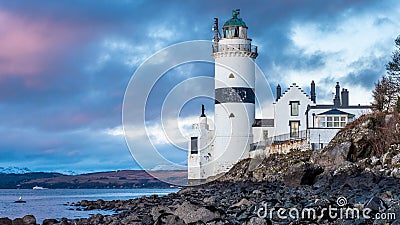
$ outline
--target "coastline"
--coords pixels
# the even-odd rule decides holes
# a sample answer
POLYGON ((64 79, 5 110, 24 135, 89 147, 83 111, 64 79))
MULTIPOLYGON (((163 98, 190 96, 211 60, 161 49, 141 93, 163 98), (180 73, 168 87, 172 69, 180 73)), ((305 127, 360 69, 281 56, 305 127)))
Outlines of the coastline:
POLYGON ((81 207, 85 210, 93 210, 97 209, 112 210, 117 214, 111 215, 96 214, 88 218, 78 219, 72 219, 62 218, 61 220, 49 219, 43 221, 42 225, 93 224, 187 224, 201 221, 205 224, 287 224, 292 223, 337 224, 358 224, 365 223, 384 224, 393 220, 357 218, 358 219, 340 218, 333 219, 320 211, 325 207, 340 208, 338 198, 343 197, 346 201, 346 205, 341 206, 348 208, 360 208, 367 207, 371 208, 374 214, 379 212, 394 213, 399 216, 399 198, 400 188, 398 184, 399 180, 395 178, 381 177, 366 174, 355 177, 342 175, 336 178, 334 183, 310 185, 293 186, 280 182, 215 182, 207 185, 182 189, 178 192, 159 197, 155 195, 126 200, 102 201, 104 200, 90 201, 85 200, 72 204, 75 207, 81 207), (280 208, 284 209, 295 208, 300 212, 305 209, 315 209, 317 213, 317 218, 278 218, 277 212, 280 208), (381 212, 380 206, 386 208, 381 212))

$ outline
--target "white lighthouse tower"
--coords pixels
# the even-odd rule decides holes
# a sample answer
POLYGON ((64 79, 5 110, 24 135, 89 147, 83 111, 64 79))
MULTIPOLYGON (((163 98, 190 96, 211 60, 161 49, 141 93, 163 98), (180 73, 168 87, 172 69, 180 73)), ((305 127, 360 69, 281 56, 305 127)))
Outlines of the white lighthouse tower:
POLYGON ((234 10, 231 18, 223 25, 221 38, 219 31, 217 18, 215 18, 215 24, 214 28, 215 34, 213 46, 213 56, 215 60, 215 103, 214 130, 211 130, 206 116, 204 112, 204 105, 202 108, 202 113, 199 119, 199 123, 193 125, 193 135, 189 143, 188 164, 188 180, 189 184, 194 184, 204 182, 208 178, 226 172, 236 163, 240 160, 249 157, 250 144, 253 142, 252 126, 255 118, 255 66, 254 59, 258 56, 256 46, 252 46, 251 41, 247 36, 247 27, 243 20, 239 17, 239 10, 234 10))
POLYGON ((215 135, 213 153, 213 175, 215 175, 226 172, 238 161, 249 156, 249 151, 253 138, 252 131, 252 127, 255 117, 255 65, 254 61, 258 54, 257 47, 251 44, 251 39, 247 37, 247 27, 245 23, 239 16, 240 10, 232 10, 232 18, 225 22, 222 28, 222 33, 220 38, 218 26, 218 19, 215 19, 215 24, 214 29, 215 33, 213 49, 213 57, 215 60, 215 135))

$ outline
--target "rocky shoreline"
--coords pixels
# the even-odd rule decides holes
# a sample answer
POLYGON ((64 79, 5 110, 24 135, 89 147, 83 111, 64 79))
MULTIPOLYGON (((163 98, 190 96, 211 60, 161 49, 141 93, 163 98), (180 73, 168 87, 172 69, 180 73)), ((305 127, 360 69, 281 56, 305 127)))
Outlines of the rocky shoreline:
MULTIPOLYGON (((400 224, 400 133, 399 118, 384 116, 378 117, 366 116, 353 123, 337 134, 328 147, 320 151, 293 151, 288 154, 275 154, 263 159, 249 159, 239 162, 226 174, 214 181, 203 185, 185 188, 176 193, 163 196, 156 195, 123 201, 89 201, 85 200, 69 205, 77 210, 92 210, 96 209, 113 210, 115 215, 94 215, 89 218, 79 219, 70 219, 64 218, 59 221, 52 219, 44 220, 42 225, 83 225, 156 224, 207 224, 211 225, 234 224, 349 224, 393 224, 400 224), (386 128, 380 132, 381 127, 386 128)), ((33 216, 27 216, 13 221, 7 218, 0 218, 0 224, 15 225, 37 224, 33 216)))
MULTIPOLYGON (((250 182, 233 183, 229 182, 220 182, 202 186, 183 189, 179 192, 160 197, 156 195, 123 201, 105 201, 101 200, 93 201, 84 200, 72 205, 86 210, 101 209, 108 210, 113 210, 117 213, 113 215, 94 215, 89 218, 79 219, 70 219, 64 218, 60 221, 52 219, 44 220, 42 225, 64 225, 105 224, 115 225, 120 224, 262 224, 400 224, 400 210, 400 191, 399 180, 395 178, 382 177, 369 174, 359 174, 355 177, 342 174, 335 177, 336 181, 328 185, 317 184, 313 185, 303 185, 294 187, 281 182, 264 182, 260 183, 250 182), (332 218, 322 209, 328 208, 359 209, 361 213, 363 208, 370 208, 369 218, 332 218), (277 215, 280 208, 288 210, 295 209, 300 212, 305 209, 314 209, 317 217, 292 218, 286 213, 287 218, 282 218, 277 215), (391 215, 396 218, 382 219, 374 219, 377 213, 381 215, 391 215), (340 198, 344 201, 339 203, 340 198)), ((0 219, 0 224, 37 224, 33 216, 27 216, 21 219, 9 220, 4 218, 0 219)))

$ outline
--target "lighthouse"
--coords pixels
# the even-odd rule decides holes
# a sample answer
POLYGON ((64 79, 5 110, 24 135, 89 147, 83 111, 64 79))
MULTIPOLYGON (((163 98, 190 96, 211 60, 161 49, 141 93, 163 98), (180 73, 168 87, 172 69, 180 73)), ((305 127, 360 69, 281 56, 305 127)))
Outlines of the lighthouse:
POLYGON ((255 117, 255 65, 254 61, 257 56, 257 47, 251 44, 251 39, 247 37, 247 27, 244 21, 239 17, 240 10, 233 10, 232 14, 232 18, 225 22, 220 33, 218 26, 218 19, 214 18, 214 25, 213 29, 215 32, 212 49, 212 55, 215 60, 215 97, 214 130, 209 126, 203 105, 202 112, 199 118, 199 123, 193 125, 193 134, 189 142, 188 163, 188 178, 189 184, 195 184, 203 182, 208 178, 227 172, 236 163, 242 159, 249 157, 250 145, 253 141, 252 127, 255 117))
POLYGON ((228 171, 236 162, 249 156, 250 145, 253 140, 252 127, 255 117, 255 65, 254 61, 258 55, 256 46, 252 45, 252 41, 247 35, 248 28, 240 16, 240 10, 232 10, 232 18, 225 22, 223 26, 221 35, 219 34, 218 19, 214 19, 214 28, 215 34, 213 42, 213 51, 212 55, 215 61, 215 114, 214 118, 215 128, 215 135, 213 153, 213 175, 221 174, 228 171))

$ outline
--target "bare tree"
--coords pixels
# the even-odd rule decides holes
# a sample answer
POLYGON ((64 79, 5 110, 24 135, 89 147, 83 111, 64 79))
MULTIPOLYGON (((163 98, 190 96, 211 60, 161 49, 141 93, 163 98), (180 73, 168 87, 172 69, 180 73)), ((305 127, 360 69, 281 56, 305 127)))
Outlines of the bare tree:
POLYGON ((374 100, 372 104, 372 109, 375 111, 391 112, 393 110, 393 106, 395 106, 397 102, 397 94, 398 92, 395 86, 395 84, 390 76, 386 77, 384 76, 376 83, 375 84, 375 88, 373 91, 373 98, 374 100))
POLYGON ((386 65, 387 76, 383 76, 375 85, 375 90, 373 90, 373 96, 374 100, 372 104, 372 109, 375 111, 383 111, 385 112, 400 111, 400 102, 399 98, 400 94, 400 35, 395 40, 395 49, 392 55, 391 61, 389 61, 386 65))
POLYGON ((386 70, 388 74, 392 79, 393 82, 395 82, 397 88, 400 88, 400 35, 399 35, 394 42, 395 44, 396 49, 393 51, 392 60, 387 64, 386 65, 386 70))

